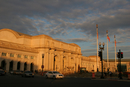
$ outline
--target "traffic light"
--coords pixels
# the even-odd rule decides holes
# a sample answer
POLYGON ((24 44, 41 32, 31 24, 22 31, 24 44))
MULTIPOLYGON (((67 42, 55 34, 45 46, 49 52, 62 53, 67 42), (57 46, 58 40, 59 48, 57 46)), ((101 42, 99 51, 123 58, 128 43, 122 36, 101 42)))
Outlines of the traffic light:
POLYGON ((117 52, 117 57, 119 58, 123 58, 123 52, 117 52))
POLYGON ((123 58, 123 52, 121 52, 121 58, 123 58))
POLYGON ((120 52, 117 52, 117 57, 120 58, 120 52))
POLYGON ((98 57, 99 56, 100 57, 100 61, 102 61, 102 51, 99 51, 98 57))

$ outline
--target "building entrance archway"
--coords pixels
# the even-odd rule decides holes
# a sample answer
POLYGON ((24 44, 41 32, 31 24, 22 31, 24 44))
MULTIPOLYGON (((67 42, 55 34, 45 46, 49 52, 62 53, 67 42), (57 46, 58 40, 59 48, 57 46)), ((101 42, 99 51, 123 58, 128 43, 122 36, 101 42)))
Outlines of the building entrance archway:
POLYGON ((30 71, 34 72, 32 71, 34 71, 34 64, 32 62, 30 66, 30 71))
POLYGON ((9 71, 12 71, 13 69, 13 61, 11 61, 9 67, 9 71))
POLYGON ((27 70, 27 63, 25 61, 24 66, 24 71, 27 70))
POLYGON ((4 70, 6 70, 6 63, 4 59, 1 63, 1 68, 4 70))
POLYGON ((17 65, 17 70, 20 70, 20 62, 18 62, 17 65))

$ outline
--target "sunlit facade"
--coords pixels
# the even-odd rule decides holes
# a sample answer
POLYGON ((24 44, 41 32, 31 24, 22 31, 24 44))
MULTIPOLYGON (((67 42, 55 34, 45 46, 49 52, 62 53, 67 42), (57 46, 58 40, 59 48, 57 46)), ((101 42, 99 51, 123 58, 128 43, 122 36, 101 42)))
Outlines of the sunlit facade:
MULTIPOLYGON (((61 72, 62 73, 71 73, 78 72, 82 67, 86 69, 86 71, 90 72, 95 71, 93 72, 97 72, 97 57, 95 56, 91 56, 85 57, 87 56, 82 56, 81 49, 77 44, 71 43, 70 44, 56 40, 51 37, 47 35, 41 35, 33 36, 17 32, 10 29, 0 29, 0 67, 8 72, 8 71, 13 70, 19 70, 23 71, 27 70, 32 71, 52 70, 61 72), (43 69, 42 67, 43 64, 43 69)), ((117 66, 115 68, 115 63, 114 61, 110 61, 109 64, 109 71, 115 72, 117 70, 117 66)), ((130 61, 122 61, 122 65, 123 64, 126 66, 125 71, 130 71, 130 61)), ((103 64, 103 69, 105 73, 107 70, 107 63, 104 59, 103 64)), ((100 57, 98 57, 99 70, 101 73, 102 67, 101 69, 101 64, 100 57)), ((118 62, 116 62, 116 66, 117 64, 118 66, 118 62)))
MULTIPOLYGON (((90 72, 94 72, 92 71, 96 72, 97 70, 97 56, 96 55, 94 56, 87 56, 89 57, 83 56, 81 58, 81 66, 84 68, 86 68, 86 71, 90 72)), ((98 62, 99 66, 98 64, 99 67, 99 71, 101 71, 101 64, 100 57, 98 57, 98 62)))
MULTIPOLYGON (((107 61, 108 60, 104 59, 104 65, 103 63, 104 67, 104 72, 107 72, 109 68, 109 71, 114 72, 118 72, 119 68, 119 65, 118 58, 115 63, 115 59, 109 59, 109 64, 108 62, 109 66, 108 68, 107 65, 107 61)), ((121 71, 124 72, 130 72, 130 59, 121 59, 121 71)))
POLYGON ((13 70, 19 70, 23 71, 28 70, 32 71, 39 70, 37 71, 48 70, 53 70, 66 73, 71 73, 76 72, 78 71, 78 67, 81 67, 81 58, 82 54, 81 53, 81 49, 77 44, 71 43, 70 44, 56 40, 47 35, 40 35, 34 36, 28 35, 14 31, 10 29, 1 29, 0 32, 0 67, 8 72, 8 71, 13 70), (42 70, 42 65, 44 65, 43 69, 42 70))

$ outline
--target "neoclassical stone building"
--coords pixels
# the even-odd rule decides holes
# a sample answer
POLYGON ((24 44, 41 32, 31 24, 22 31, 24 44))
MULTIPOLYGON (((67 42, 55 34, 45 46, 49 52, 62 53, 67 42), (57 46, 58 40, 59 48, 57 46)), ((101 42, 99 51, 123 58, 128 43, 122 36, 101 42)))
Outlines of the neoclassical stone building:
MULTIPOLYGON (((97 58, 94 54, 93 56, 87 56, 89 57, 83 56, 81 58, 81 67, 86 68, 86 69, 88 72, 92 72, 93 69, 95 73, 97 70, 97 58)), ((101 64, 100 57, 98 57, 98 61, 99 71, 101 71, 101 64)))
MULTIPOLYGON (((117 64, 119 64, 118 60, 119 61, 117 58, 115 63, 115 59, 109 59, 109 64, 108 62, 109 67, 109 71, 113 72, 118 71, 118 69, 119 65, 117 64)), ((130 72, 130 59, 121 59, 121 63, 122 67, 121 66, 122 70, 121 68, 122 72, 130 72)), ((104 71, 107 72, 107 61, 108 60, 104 59, 104 71)))
POLYGON ((44 65, 43 71, 44 70, 55 70, 61 72, 73 72, 78 71, 78 67, 81 67, 81 59, 82 55, 81 53, 81 49, 77 44, 71 43, 70 44, 56 40, 51 37, 47 35, 40 35, 34 36, 28 35, 14 31, 10 29, 0 29, 0 64, 1 68, 2 68, 8 72, 10 70, 22 70, 20 71, 28 70, 33 71, 38 70, 42 70, 42 65, 44 65))

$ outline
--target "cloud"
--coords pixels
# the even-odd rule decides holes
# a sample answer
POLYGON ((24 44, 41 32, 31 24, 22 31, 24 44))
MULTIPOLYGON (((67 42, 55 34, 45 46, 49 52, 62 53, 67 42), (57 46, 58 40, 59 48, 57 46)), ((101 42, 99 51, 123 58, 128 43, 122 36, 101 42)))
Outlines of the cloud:
MULTIPOLYGON (((117 49, 116 52, 119 52, 119 48, 120 49, 122 53, 123 51, 124 58, 129 58, 130 48, 129 50, 130 46, 118 46, 116 49, 117 49)), ((84 56, 89 56, 98 54, 97 53, 97 49, 85 49, 81 51, 84 56)), ((108 50, 110 60, 111 59, 115 58, 115 49, 114 47, 109 47, 108 50)), ((106 59, 107 57, 107 49, 106 47, 103 51, 103 58, 106 59)))
POLYGON ((87 42, 91 44, 92 45, 88 47, 96 47, 96 24, 98 24, 99 40, 103 41, 106 36, 106 30, 108 30, 110 38, 111 38, 112 44, 114 40, 113 36, 116 35, 117 44, 121 45, 127 42, 130 42, 129 37, 130 39, 130 19, 130 1, 128 0, 76 0, 37 0, 39 1, 33 0, 2 0, 0 4, 0 29, 5 28, 9 28, 19 32, 32 35, 45 34, 46 34, 57 39, 58 40, 65 42, 71 42, 78 43, 87 42), (76 36, 77 34, 81 33, 80 37, 74 37, 76 38, 71 37, 66 39, 65 37, 72 35, 72 36, 76 36), (76 32, 72 34, 73 31, 79 31, 77 32, 76 32), (63 36, 60 38, 58 37, 63 36))
POLYGON ((65 42, 63 41, 70 42, 88 42, 90 40, 83 38, 76 38, 66 39, 58 38, 54 38, 57 40, 61 41, 65 42))
MULTIPOLYGON (((47 21, 42 25, 50 23, 48 24, 50 24, 47 29, 49 28, 49 30, 50 30, 48 34, 52 35, 56 35, 61 33, 65 30, 63 29, 68 29, 72 28, 73 29, 78 29, 82 31, 80 32, 86 32, 84 33, 89 34, 91 33, 94 37, 96 33, 95 30, 95 25, 99 23, 99 27, 101 35, 104 35, 104 28, 105 30, 109 29, 110 31, 114 29, 115 30, 119 28, 125 28, 123 29, 130 27, 129 22, 130 22, 129 17, 130 19, 129 1, 125 0, 121 1, 122 0, 116 1, 107 1, 97 0, 99 1, 91 0, 86 0, 88 1, 82 0, 70 0, 72 1, 66 0, 47 0, 49 1, 43 0, 34 1, 36 0, 31 1, 29 0, 24 0, 20 1, 14 0, 8 1, 8 2, 5 0, 3 2, 2 0, 0 7, 2 8, 0 11, 0 17, 2 25, 1 24, 0 28, 5 28, 5 27, 24 32, 27 31, 26 33, 28 33, 31 31, 36 31, 36 29, 35 22, 24 20, 22 19, 35 19, 40 20, 38 19, 45 20, 47 21)), ((41 30, 44 30, 45 26, 39 25, 41 30)))

